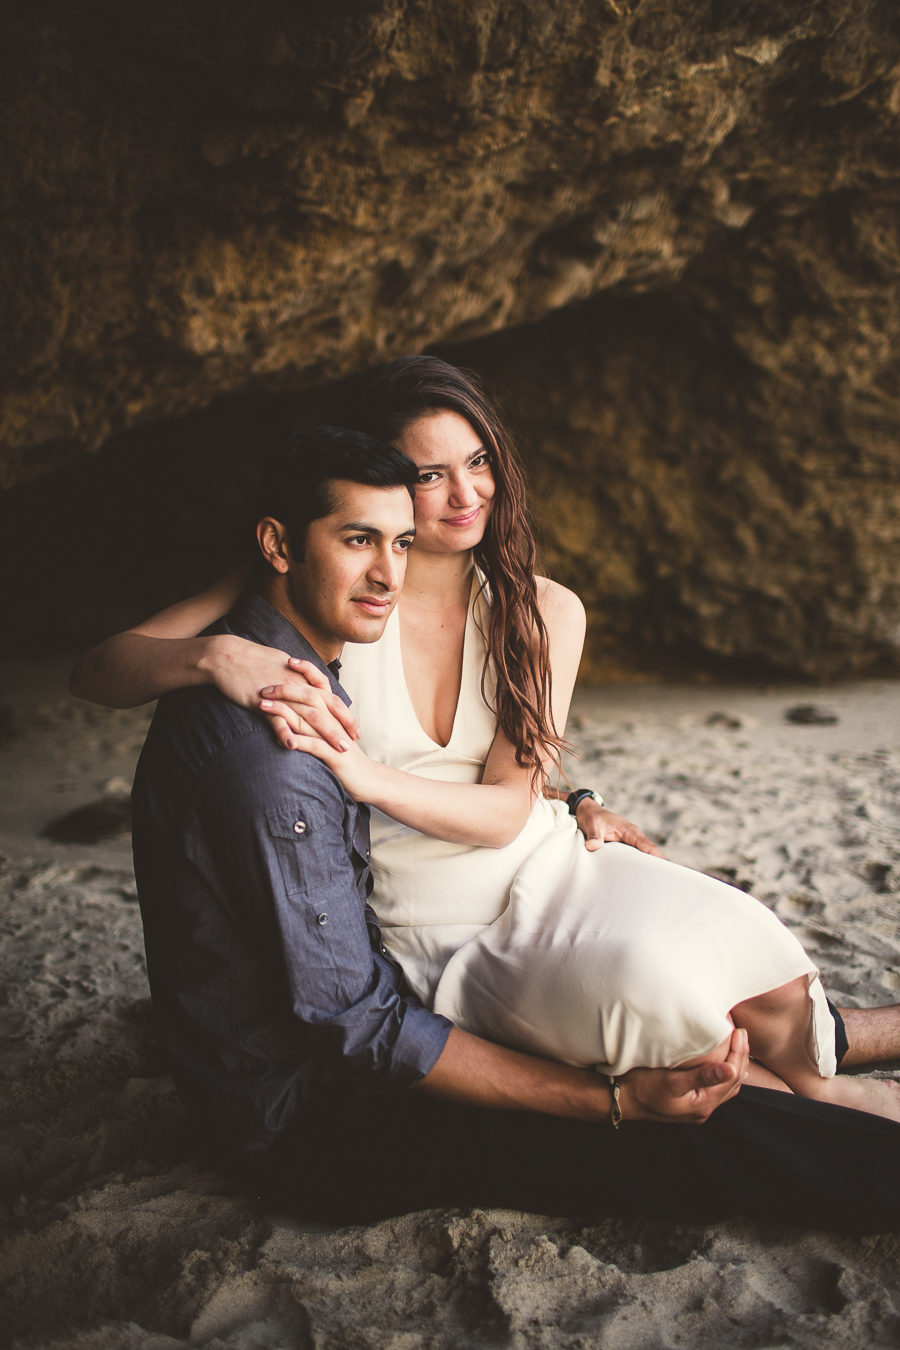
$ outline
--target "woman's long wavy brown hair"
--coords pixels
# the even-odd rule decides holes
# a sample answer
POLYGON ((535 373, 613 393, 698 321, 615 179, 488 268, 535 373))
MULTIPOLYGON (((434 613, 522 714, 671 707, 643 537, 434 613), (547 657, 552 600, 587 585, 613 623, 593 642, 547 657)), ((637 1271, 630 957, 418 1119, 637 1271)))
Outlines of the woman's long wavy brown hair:
POLYGON ((496 402, 475 373, 451 365, 433 356, 404 356, 376 370, 351 398, 353 424, 390 443, 415 419, 448 409, 466 418, 490 453, 496 492, 483 539, 474 550, 475 560, 485 576, 490 596, 486 667, 481 680, 485 696, 489 665, 496 677, 495 712, 499 725, 514 747, 518 765, 531 767, 537 784, 545 758, 557 762, 563 741, 553 726, 551 708, 551 676, 548 635, 538 607, 534 575, 536 548, 522 469, 512 435, 504 422, 496 402))

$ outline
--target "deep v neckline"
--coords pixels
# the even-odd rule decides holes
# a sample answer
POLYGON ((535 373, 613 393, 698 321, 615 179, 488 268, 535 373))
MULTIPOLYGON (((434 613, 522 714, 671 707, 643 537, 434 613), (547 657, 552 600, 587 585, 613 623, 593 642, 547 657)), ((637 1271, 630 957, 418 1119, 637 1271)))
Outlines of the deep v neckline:
POLYGON ((424 738, 437 750, 446 750, 452 745, 460 722, 460 716, 466 685, 472 643, 470 639, 470 627, 475 622, 474 615, 476 597, 481 584, 477 568, 474 568, 466 615, 466 621, 464 630, 461 675, 459 691, 449 738, 446 743, 442 743, 429 735, 421 724, 410 693, 403 657, 402 634, 400 616, 400 605, 396 609, 396 637, 403 691, 413 720, 424 738))

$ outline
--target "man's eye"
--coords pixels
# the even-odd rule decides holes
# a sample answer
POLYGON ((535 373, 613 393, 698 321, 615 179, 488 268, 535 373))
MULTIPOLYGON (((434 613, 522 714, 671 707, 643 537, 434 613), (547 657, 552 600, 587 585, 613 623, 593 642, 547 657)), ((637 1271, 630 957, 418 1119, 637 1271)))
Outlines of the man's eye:
POLYGON ((363 535, 359 535, 348 538, 348 543, 360 545, 365 545, 369 543, 369 539, 368 536, 363 535))
POLYGON ((403 551, 408 551, 411 547, 414 541, 410 538, 403 538, 396 541, 396 546, 403 551))

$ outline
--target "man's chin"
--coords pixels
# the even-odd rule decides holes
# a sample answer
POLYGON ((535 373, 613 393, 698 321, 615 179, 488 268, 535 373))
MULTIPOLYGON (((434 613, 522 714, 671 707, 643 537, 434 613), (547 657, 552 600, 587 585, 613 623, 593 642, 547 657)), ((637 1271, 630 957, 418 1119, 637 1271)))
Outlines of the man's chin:
POLYGON ((383 615, 360 615, 350 622, 342 635, 345 642, 360 644, 367 644, 377 641, 382 635, 386 626, 391 610, 387 609, 383 615))

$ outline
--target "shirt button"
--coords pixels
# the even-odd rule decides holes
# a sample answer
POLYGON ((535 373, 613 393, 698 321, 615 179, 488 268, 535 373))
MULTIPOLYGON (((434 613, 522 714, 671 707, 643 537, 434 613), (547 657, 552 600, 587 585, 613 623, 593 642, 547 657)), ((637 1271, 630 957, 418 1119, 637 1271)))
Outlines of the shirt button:
POLYGON ((388 950, 383 943, 381 946, 381 954, 388 957, 388 950))
POLYGON ((320 926, 325 925, 328 921, 328 917, 327 913, 322 913, 317 916, 317 922, 320 926))
POLYGON ((300 819, 293 824, 293 829, 296 834, 301 835, 306 832, 307 826, 305 822, 300 819))

